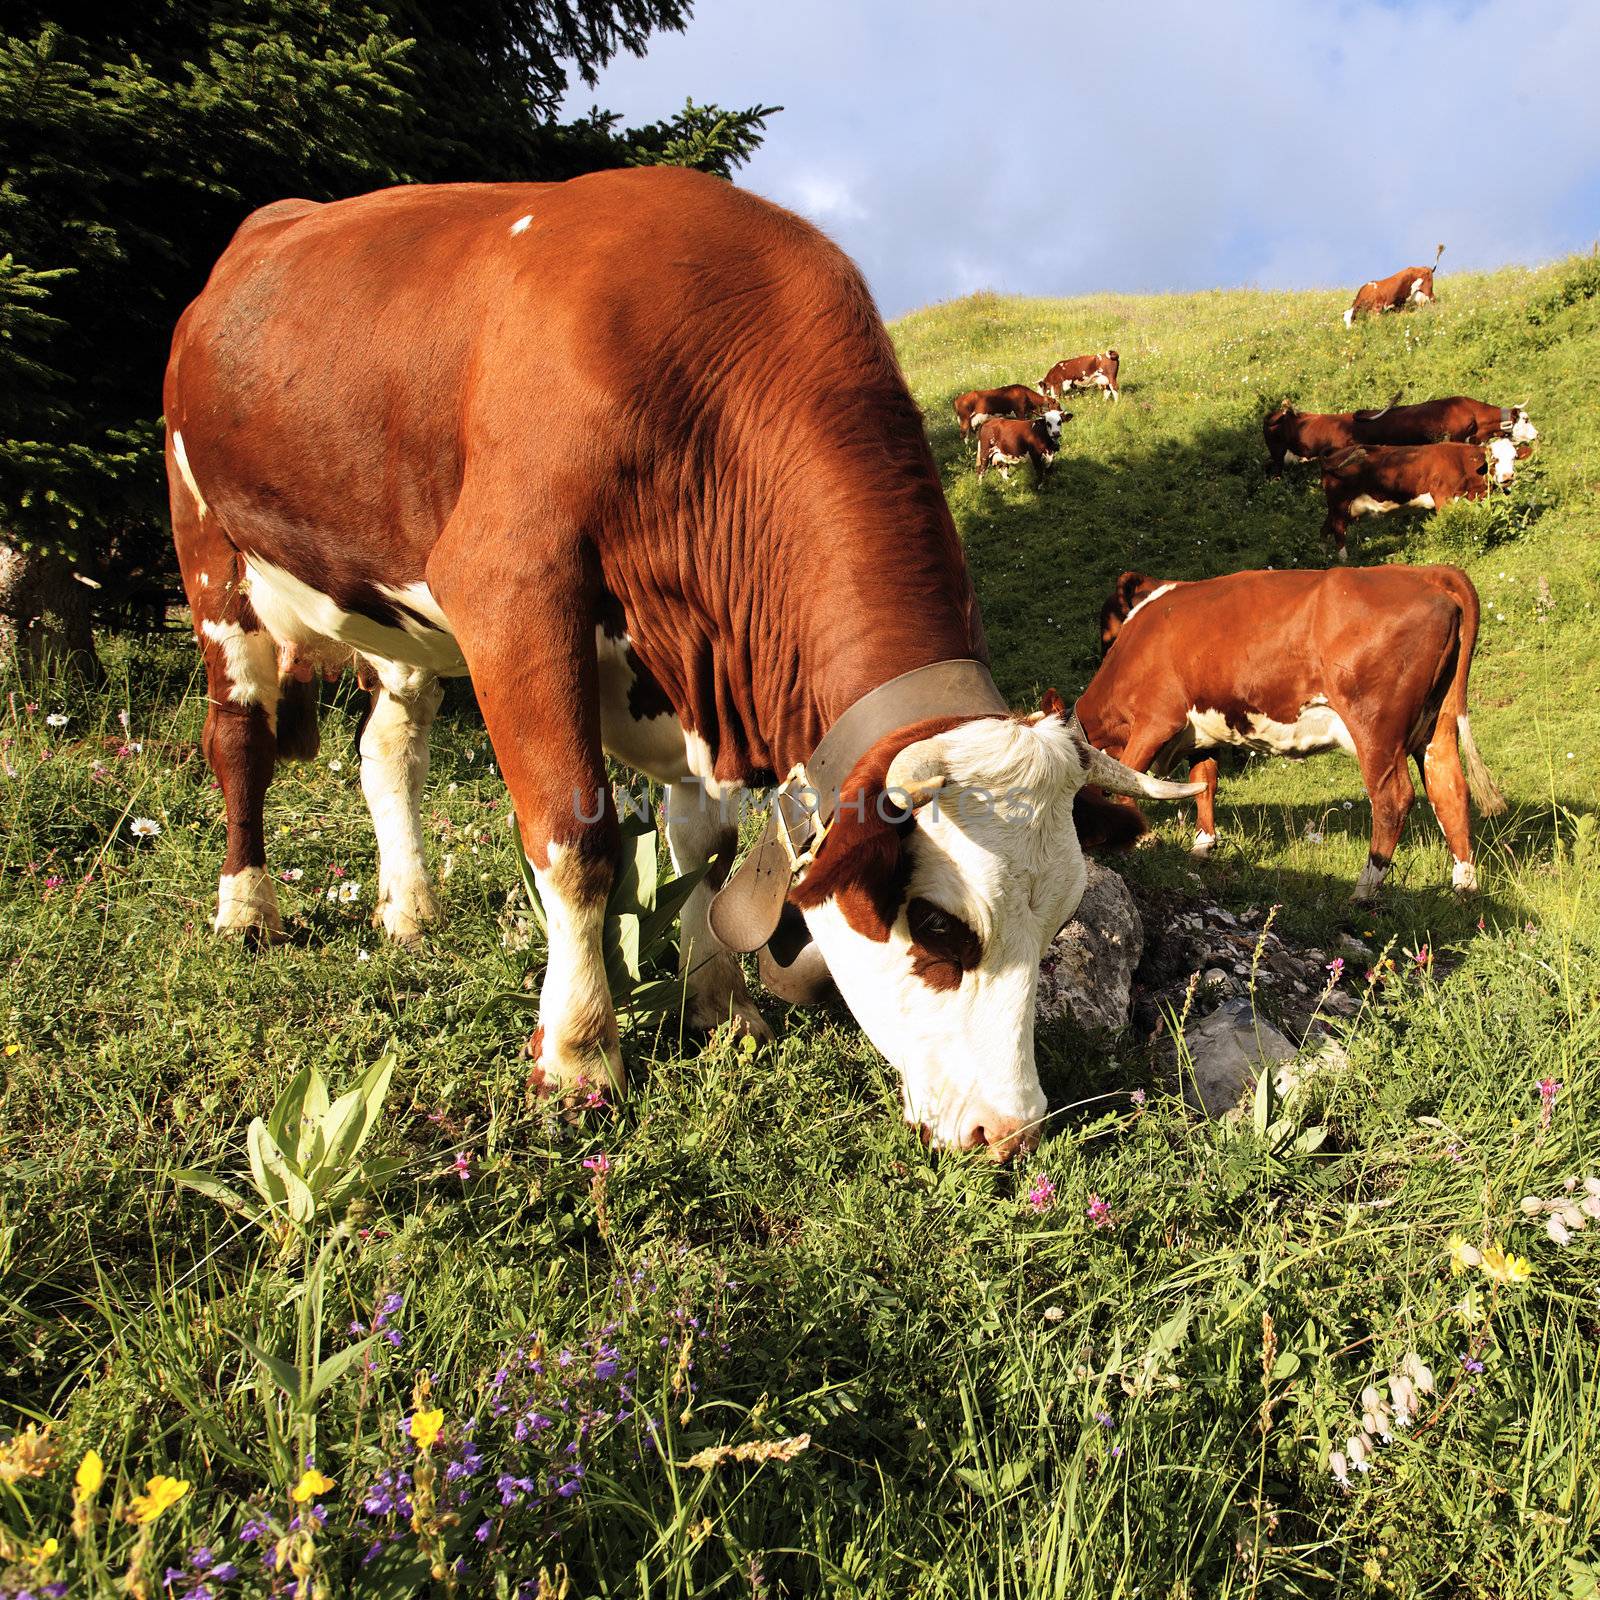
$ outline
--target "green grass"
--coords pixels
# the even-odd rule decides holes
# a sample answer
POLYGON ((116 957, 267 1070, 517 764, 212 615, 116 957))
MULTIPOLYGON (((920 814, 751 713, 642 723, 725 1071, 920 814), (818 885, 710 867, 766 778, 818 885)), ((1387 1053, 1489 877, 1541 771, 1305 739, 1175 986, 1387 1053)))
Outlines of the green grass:
POLYGON ((0 1426, 50 1423, 60 1462, 0 1486, 0 1588, 112 1595, 131 1560, 155 1575, 201 1540, 241 1569, 216 1594, 287 1592, 237 1534, 252 1517, 286 1528, 303 1448, 335 1482, 313 1560, 327 1594, 441 1594, 418 1550, 468 1553, 460 1594, 506 1594, 564 1563, 575 1595, 1108 1596, 1587 1595, 1595 1570, 1600 1322, 1593 1224, 1558 1248, 1518 1205, 1599 1171, 1595 804, 1599 298, 1589 261, 1443 281, 1436 309, 1342 330, 1339 296, 1249 294, 1047 302, 981 297, 915 314, 895 330, 972 560, 1002 687, 1020 704, 1050 684, 1075 693, 1094 670, 1098 603, 1124 566, 1185 578, 1249 565, 1321 563, 1316 483, 1265 478, 1259 415, 1282 396, 1325 408, 1455 391, 1530 405, 1543 441, 1506 501, 1358 524, 1357 560, 1461 560, 1481 587, 1488 617, 1473 677, 1474 728, 1514 806, 1478 828, 1485 893, 1458 905, 1425 804, 1413 813, 1382 908, 1351 923, 1345 898, 1366 851, 1367 809, 1352 762, 1246 763, 1222 777, 1219 854, 1196 868, 1181 812, 1152 807, 1158 840, 1126 863, 1131 876, 1236 906, 1281 904, 1280 925, 1321 942, 1346 927, 1393 946, 1400 968, 1346 1030, 1349 1069, 1315 1081, 1288 1119, 1328 1131, 1318 1153, 1196 1119, 1136 1046, 1044 1030, 1039 1065, 1057 1113, 1042 1149, 1018 1172, 925 1152, 900 1121, 893 1077, 845 1019, 778 1013, 779 1043, 756 1052, 683 1042, 672 1025, 627 1041, 632 1093, 615 1111, 553 1106, 529 1092, 518 1023, 481 1005, 538 956, 511 948, 509 805, 470 705, 441 718, 425 809, 451 921, 421 952, 390 949, 367 926, 376 863, 356 777, 352 693, 324 708, 322 760, 281 773, 269 802, 272 866, 305 874, 284 890, 290 942, 256 955, 207 934, 222 841, 220 800, 194 747, 203 708, 188 641, 112 642, 110 689, 8 702, 0 822, 0 1426), (392 1043, 401 1063, 374 1146, 403 1170, 338 1224, 321 1279, 327 1360, 399 1293, 381 1339, 325 1392, 300 1431, 241 1339, 290 1355, 306 1291, 306 1247, 172 1181, 174 1170, 206 1167, 247 1191, 244 1128, 308 1061, 340 1088, 392 1043), (1047 489, 975 481, 947 404, 965 386, 1038 377, 1056 356, 1113 344, 1123 353, 1123 404, 1082 397, 1047 489), (483 1459, 466 1506, 444 1505, 363 1569, 362 1496, 408 1456, 398 1431, 422 1371, 446 1420, 437 1456, 458 1458, 469 1418, 483 1459), (1327 1472, 1372 1384, 1412 1350, 1438 1375, 1438 1391, 1347 1492, 1327 1472), (1450 1274, 1451 1235, 1528 1258, 1526 1285, 1450 1274), (143 1536, 119 1516, 156 1472, 192 1486, 143 1536), (90 1445, 105 1457, 107 1481, 73 1533, 72 1471, 90 1445), (703 1448, 810 1436, 768 1458, 689 1466, 703 1448), (533 1494, 502 1513, 498 1475, 533 1478, 533 1494), (519 1442, 511 1427, 530 1405, 555 1421, 519 1442), (1400 953, 1425 942, 1441 959, 1422 974, 1400 953), (1535 1085, 1561 1083, 1546 1130, 1535 1085), (1024 1198, 1043 1175, 1055 1199, 1037 1211, 1024 1198), (160 836, 135 844, 133 817, 156 818, 160 836), (579 1460, 580 1493, 553 1494, 579 1460))

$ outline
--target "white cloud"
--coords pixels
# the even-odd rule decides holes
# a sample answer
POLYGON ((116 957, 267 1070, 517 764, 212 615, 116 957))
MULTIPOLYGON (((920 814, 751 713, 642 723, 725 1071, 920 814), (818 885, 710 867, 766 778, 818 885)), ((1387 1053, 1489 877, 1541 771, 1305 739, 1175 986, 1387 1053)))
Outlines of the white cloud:
POLYGON ((645 59, 616 62, 578 102, 599 101, 638 121, 670 113, 687 94, 725 104, 782 103, 764 147, 739 181, 815 218, 858 259, 889 315, 979 286, 1037 294, 1194 288, 1225 284, 1348 286, 1447 248, 1443 271, 1533 260, 1587 246, 1599 225, 1600 161, 1600 30, 1592 0, 1483 0, 1477 4, 1372 0, 1149 0, 1137 7, 1033 8, 1018 31, 956 0, 699 0, 686 34, 660 36, 645 59))

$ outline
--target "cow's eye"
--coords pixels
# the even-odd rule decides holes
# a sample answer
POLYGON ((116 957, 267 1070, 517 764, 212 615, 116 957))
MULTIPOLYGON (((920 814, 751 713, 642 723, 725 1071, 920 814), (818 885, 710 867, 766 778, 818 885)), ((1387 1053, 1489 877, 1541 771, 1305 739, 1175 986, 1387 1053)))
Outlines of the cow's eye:
POLYGON ((907 909, 908 926, 913 946, 913 971, 932 987, 946 989, 958 988, 963 974, 978 965, 982 951, 978 934, 960 918, 919 896, 910 900, 907 909))

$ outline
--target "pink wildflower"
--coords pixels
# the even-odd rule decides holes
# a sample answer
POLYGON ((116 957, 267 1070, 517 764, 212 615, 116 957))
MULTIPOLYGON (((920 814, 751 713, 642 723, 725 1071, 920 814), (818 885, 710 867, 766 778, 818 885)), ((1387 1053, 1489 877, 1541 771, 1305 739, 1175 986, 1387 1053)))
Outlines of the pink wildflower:
POLYGON ((1113 1225, 1113 1214, 1109 1203, 1097 1194, 1090 1194, 1086 1215, 1096 1228, 1106 1229, 1113 1225))
POLYGON ((471 1151, 464 1150, 457 1153, 453 1164, 455 1173, 464 1184, 471 1176, 471 1151))
POLYGON ((1326 969, 1330 976, 1329 981, 1330 987, 1338 983, 1344 972, 1345 963, 1343 957, 1336 957, 1327 963, 1326 969))
POLYGON ((1538 1081, 1537 1087, 1540 1098, 1540 1134, 1548 1131, 1556 1098, 1562 1088, 1562 1084, 1551 1078, 1545 1078, 1538 1081))
POLYGON ((1036 1213, 1041 1213, 1053 1207, 1056 1196, 1056 1187, 1048 1174, 1040 1172, 1034 1178, 1026 1197, 1026 1203, 1030 1209, 1036 1213))
POLYGON ((1415 967, 1420 971, 1426 971, 1432 964, 1432 955, 1428 945, 1423 944, 1413 953, 1411 958, 1415 967))
POLYGON ((607 1155, 602 1153, 583 1159, 582 1164, 584 1169, 598 1175, 603 1175, 609 1172, 611 1164, 607 1155))

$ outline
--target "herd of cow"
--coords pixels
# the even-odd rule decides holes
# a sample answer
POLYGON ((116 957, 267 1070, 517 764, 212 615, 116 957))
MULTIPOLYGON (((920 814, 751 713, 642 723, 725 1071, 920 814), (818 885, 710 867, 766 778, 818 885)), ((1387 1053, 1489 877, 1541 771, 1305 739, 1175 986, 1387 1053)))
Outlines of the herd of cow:
MULTIPOLYGON (((683 908, 681 945, 689 1022, 768 1035, 737 956, 818 963, 901 1079, 905 1116, 936 1144, 1006 1153, 1036 1140, 1046 1113, 1032 1047, 1038 961, 1080 900, 1087 879, 1079 840, 1129 839, 1144 823, 1117 798, 1199 799, 1201 849, 1214 838, 1214 762, 1200 757, 1184 784, 1151 773, 1226 742, 1298 755, 1331 744, 1356 753, 1374 803, 1373 849, 1358 891, 1375 893, 1412 797, 1406 760, 1416 758, 1455 857, 1458 888, 1474 882, 1458 743, 1481 803, 1497 798, 1470 737, 1465 687, 1478 621, 1472 586, 1451 568, 1248 573, 1190 584, 1125 575, 1102 617, 1105 662, 1074 712, 1052 689, 1037 710, 1011 711, 993 683, 977 597, 924 427, 867 288, 838 247, 804 221, 718 178, 649 167, 545 184, 405 186, 328 204, 283 200, 247 217, 175 331, 164 396, 173 535, 208 685, 204 748, 224 798, 227 832, 215 928, 266 943, 282 931, 263 810, 276 764, 317 754, 317 676, 354 666, 372 701, 359 735, 361 782, 378 838, 380 926, 409 942, 441 913, 424 861, 421 802, 441 676, 470 675, 547 916, 536 1068, 550 1088, 625 1081, 604 950, 607 899, 622 860, 608 755, 665 786, 668 845, 680 873, 711 866, 683 908), (773 790, 763 836, 735 871, 738 794, 773 790)), ((1049 465, 1061 417, 964 414, 990 461, 1049 465)), ((1118 357, 1114 351, 1053 367, 1040 390, 1118 389, 1118 357)))

